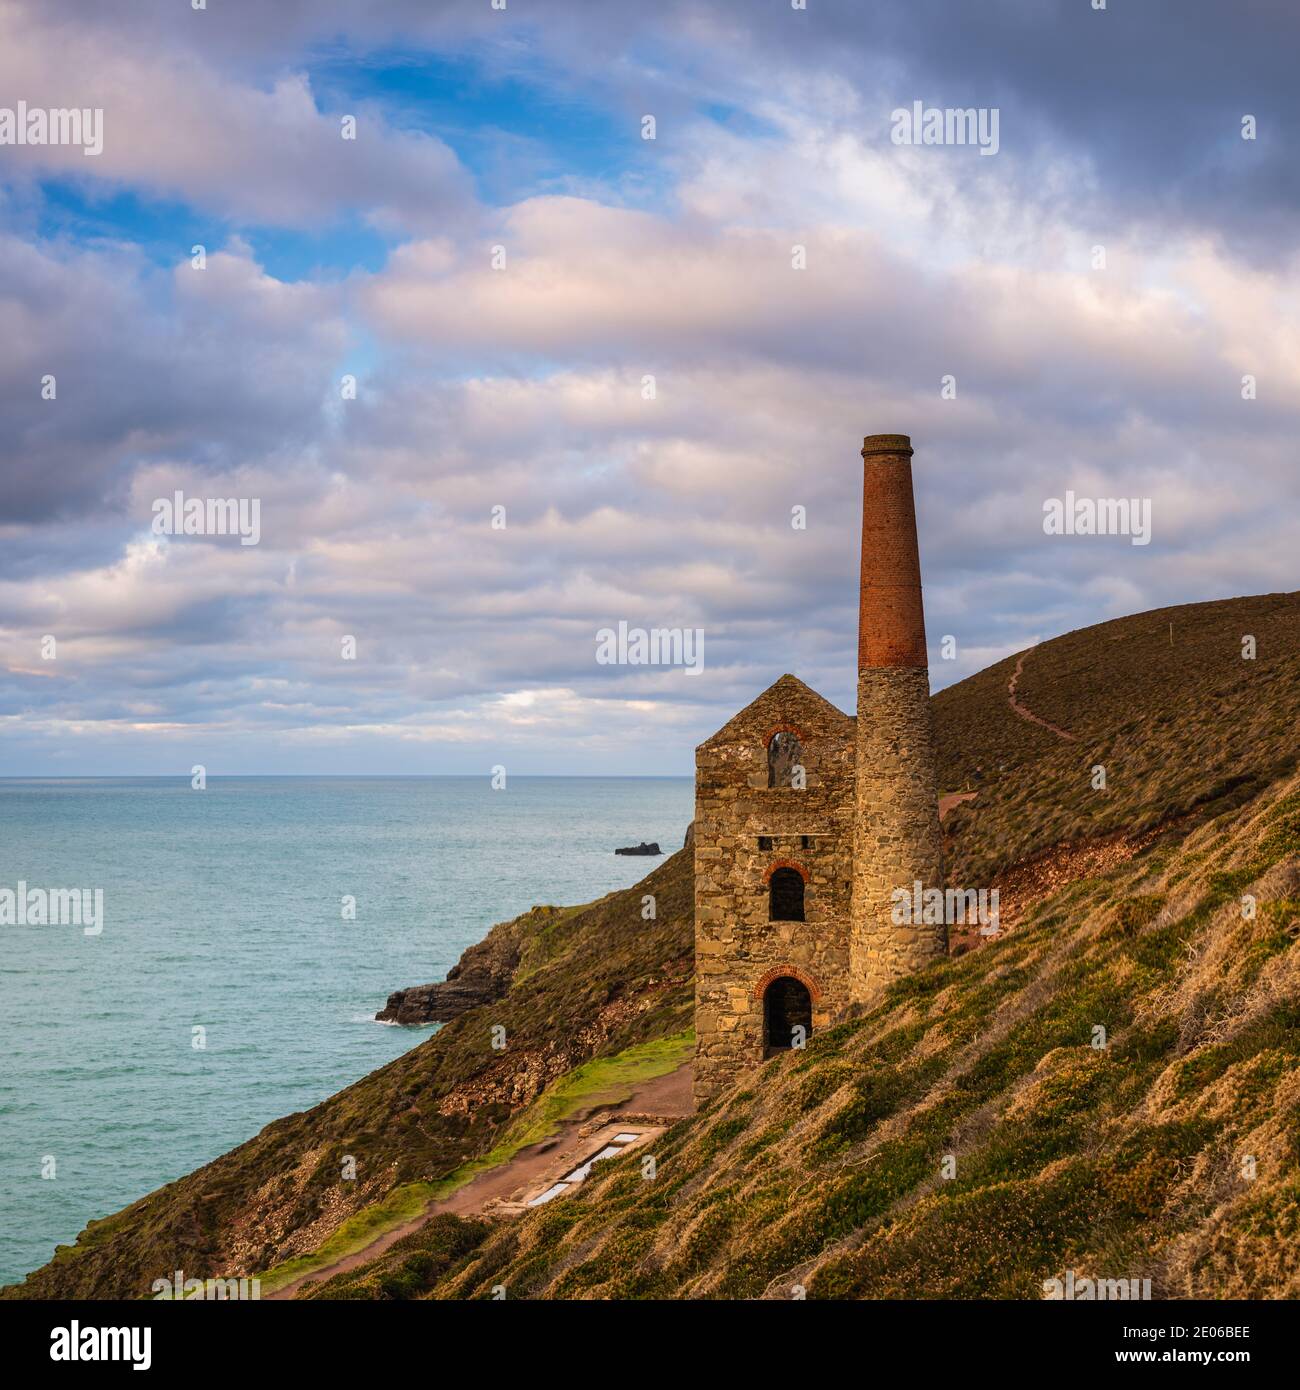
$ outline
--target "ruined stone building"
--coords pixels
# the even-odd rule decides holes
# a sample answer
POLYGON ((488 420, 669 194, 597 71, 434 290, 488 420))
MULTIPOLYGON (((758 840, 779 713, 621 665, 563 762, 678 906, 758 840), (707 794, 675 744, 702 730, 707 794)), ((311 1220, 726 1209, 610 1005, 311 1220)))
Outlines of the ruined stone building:
POLYGON ((893 889, 942 885, 941 844, 909 437, 879 434, 865 439, 857 717, 847 716, 792 675, 784 675, 697 749, 694 837, 696 984, 695 1098, 701 1105, 774 1052, 798 1045, 856 1004, 869 1004, 887 983, 947 949, 944 927, 893 922, 893 889))

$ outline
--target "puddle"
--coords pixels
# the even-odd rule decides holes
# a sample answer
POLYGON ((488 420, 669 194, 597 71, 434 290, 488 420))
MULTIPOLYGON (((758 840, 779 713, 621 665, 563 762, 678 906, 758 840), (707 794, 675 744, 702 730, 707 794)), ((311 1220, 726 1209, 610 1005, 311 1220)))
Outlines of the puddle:
POLYGON ((620 1131, 597 1152, 537 1196, 526 1202, 529 1207, 540 1206, 577 1187, 589 1176, 592 1168, 596 1163, 618 1155, 630 1144, 642 1137, 642 1131, 620 1131))

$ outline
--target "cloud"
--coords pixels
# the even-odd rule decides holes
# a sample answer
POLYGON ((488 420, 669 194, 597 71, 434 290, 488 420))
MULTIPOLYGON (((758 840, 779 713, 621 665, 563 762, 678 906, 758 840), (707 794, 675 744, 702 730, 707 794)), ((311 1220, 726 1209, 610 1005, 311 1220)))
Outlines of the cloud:
POLYGON ((347 338, 335 287, 283 283, 264 274, 240 242, 210 255, 202 271, 185 261, 169 275, 156 272, 130 247, 91 249, 27 242, 0 233, 0 251, 9 272, 0 288, 0 332, 12 346, 0 367, 0 513, 12 522, 74 518, 95 511, 110 519, 118 512, 134 469, 159 460, 187 459, 215 474, 319 440, 347 338), (54 399, 46 399, 42 383, 53 377, 54 399))
POLYGON ((473 188, 453 152, 439 139, 423 131, 396 129, 372 103, 337 111, 320 110, 308 74, 295 68, 259 75, 215 69, 205 56, 201 28, 207 16, 194 15, 181 40, 158 52, 158 33, 131 37, 129 25, 98 23, 83 13, 60 13, 8 3, 0 6, 0 90, 21 94, 29 106, 103 109, 103 152, 88 159, 78 147, 12 146, 3 151, 9 177, 59 174, 85 184, 128 187, 147 196, 183 199, 196 208, 238 222, 317 229, 356 207, 377 227, 431 229, 462 224, 473 217, 473 188), (355 137, 344 139, 343 118, 354 117, 355 137))
MULTIPOLYGON (((55 82, 54 55, 113 103, 128 141, 94 178, 251 225, 209 247, 206 270, 190 266, 188 221, 165 269, 132 238, 52 238, 11 212, 0 232, 0 520, 0 698, 9 768, 176 770, 210 754, 228 770, 481 771, 497 760, 532 771, 689 771, 691 747, 786 669, 852 708, 861 435, 894 429, 912 433, 930 638, 957 637, 958 660, 932 665, 937 686, 1047 636, 1134 609, 1290 586, 1300 533, 1294 499, 1300 262, 1270 242, 1265 256, 1196 190, 1199 171, 1197 137, 1236 97, 1193 102, 1194 53, 1140 105, 1127 55, 1117 72, 1117 107, 1152 118, 1191 102, 1196 119, 1160 144, 1169 176, 1152 180, 1146 143, 1126 151, 1110 138, 1114 113, 1071 123, 1071 101, 1097 81, 1074 57, 1138 32, 1130 16, 1034 7, 1000 28, 1004 59, 953 10, 943 33, 922 30, 928 6, 778 13, 730 7, 602 8, 585 52, 574 9, 463 15, 381 4, 365 37, 332 5, 131 10, 116 29, 25 16, 21 54, 41 83, 55 82), (477 46, 480 67, 517 75, 536 57, 549 82, 621 87, 627 108, 661 111, 660 142, 576 191, 476 205, 457 163, 435 137, 409 135, 371 86, 357 149, 340 149, 322 105, 318 46, 326 34, 350 63, 391 61, 378 47, 399 33, 448 49, 477 46), (387 227, 396 243, 379 269, 293 279, 254 250, 267 226, 320 224, 347 211, 387 227), (890 146, 879 118, 898 100, 940 101, 1004 100, 1004 152, 995 160, 890 146), (175 492, 260 499, 262 543, 150 534, 151 500, 175 492), (1065 492, 1152 499, 1153 543, 1043 534, 1042 504, 1065 492), (597 665, 595 633, 618 622, 704 629, 706 671, 597 665), (146 62, 138 37, 152 24, 169 63, 146 62)), ((1225 174, 1267 224, 1279 200, 1225 174)), ((1259 7, 1243 11, 1242 52, 1255 53, 1259 7)), ((1291 96, 1266 87, 1260 112, 1283 112, 1291 96)))
MULTIPOLYGON (((740 0, 673 0, 651 7, 634 0, 549 0, 545 7, 431 6, 423 0, 381 0, 360 10, 348 0, 266 5, 257 0, 224 0, 200 16, 166 0, 144 0, 127 8, 82 14, 58 30, 62 42, 146 52, 160 44, 169 55, 201 55, 233 73, 261 75, 290 68, 306 54, 344 51, 370 62, 412 52, 471 53, 488 73, 587 93, 627 117, 656 111, 669 134, 703 103, 769 122, 815 112, 826 144, 848 135, 886 146, 889 110, 917 99, 941 106, 999 106, 1005 158, 961 163, 932 150, 931 168, 963 182, 1010 176, 1029 203, 1041 194, 1043 173, 1065 162, 1076 176, 1055 190, 1091 225, 1123 237, 1137 226, 1218 232, 1243 251, 1272 257, 1289 253, 1300 182, 1291 148, 1300 113, 1300 90, 1292 79, 1292 56, 1300 44, 1300 14, 1289 0, 1155 0, 1139 5, 988 0, 977 7, 936 0, 864 7, 855 0, 819 0, 805 10, 740 0), (1240 139, 1241 117, 1257 116, 1258 139, 1240 139)), ((14 30, 53 24, 46 5, 10 3, 14 30)))

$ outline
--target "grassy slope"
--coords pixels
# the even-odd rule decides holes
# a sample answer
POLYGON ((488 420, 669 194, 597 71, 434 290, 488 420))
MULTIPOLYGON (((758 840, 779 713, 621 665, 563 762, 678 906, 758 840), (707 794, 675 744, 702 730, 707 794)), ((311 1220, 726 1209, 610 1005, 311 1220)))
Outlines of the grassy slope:
POLYGON ((1133 860, 1038 903, 1012 937, 905 982, 872 1014, 816 1039, 805 1055, 777 1062, 658 1145, 659 1178, 645 1183, 634 1161, 617 1162, 584 1192, 496 1233, 478 1225, 453 1258, 430 1262, 417 1240, 332 1285, 329 1297, 481 1296, 503 1282, 513 1297, 786 1295, 797 1280, 815 1296, 1037 1296, 1041 1281, 1071 1266, 1107 1277, 1153 1276, 1160 1293, 1297 1294, 1300 990, 1297 986, 1300 796, 1292 780, 1300 715, 1300 609, 1295 596, 1273 595, 1139 615, 1046 642, 1027 657, 1017 692, 1029 708, 1078 735, 1068 743, 1012 714, 1005 694, 1015 657, 938 695, 934 707, 947 789, 978 788, 979 797, 948 816, 954 882, 975 884, 1061 844, 1170 827, 1133 860), (1253 890, 1261 903, 1254 922, 1241 919, 1239 895, 1253 890), (1106 764, 1107 792, 1091 789, 1091 766, 1106 764), (957 1157, 957 1178, 944 1181, 938 1167, 945 1154, 957 1157), (1257 636, 1256 661, 1241 660, 1243 634, 1257 636), (1257 1159, 1253 1182, 1236 1177, 1246 1153, 1257 1159), (1093 1025, 1106 1027, 1109 1047, 1092 1048, 1093 1025))
MULTIPOLYGON (((636 1046, 612 1056, 592 1059, 564 1075, 508 1126, 500 1142, 487 1154, 468 1163, 429 1190, 427 1196, 446 1196, 478 1174, 509 1160, 523 1148, 551 1135, 560 1121, 595 1103, 608 1104, 627 1099, 636 1083, 672 1072, 692 1057, 695 1034, 691 1031, 636 1046)), ((406 1296, 393 1291, 406 1288, 413 1269, 427 1274, 424 1258, 408 1263, 407 1254, 454 1247, 458 1253, 471 1249, 490 1228, 483 1222, 469 1220, 461 1229, 441 1216, 433 1218, 434 1232, 415 1232, 366 1265, 362 1276, 347 1272, 296 1293, 295 1297, 366 1298, 377 1295, 406 1296), (389 1271, 399 1277, 392 1285, 384 1276, 389 1271), (471 1240, 464 1231, 477 1233, 471 1240)), ((263 1279, 264 1292, 282 1286, 306 1268, 319 1268, 326 1262, 318 1257, 310 1262, 296 1261, 263 1279)), ((364 1247, 370 1239, 357 1242, 341 1241, 337 1232, 327 1253, 330 1260, 364 1247)))
MULTIPOLYGON (((497 929, 527 936, 514 984, 503 999, 457 1018, 419 1046, 311 1110, 281 1119, 235 1150, 102 1221, 92 1222, 72 1247, 61 1247, 52 1261, 0 1297, 134 1297, 147 1295, 152 1280, 178 1267, 194 1278, 266 1271, 329 1243, 331 1254, 363 1245, 382 1229, 414 1214, 434 1191, 519 1133, 517 1119, 528 1112, 534 1126, 575 1100, 572 1070, 593 1057, 605 1058, 682 1034, 692 1022, 693 908, 690 853, 681 850, 635 887, 561 914, 533 913, 497 929), (339 1181, 345 1154, 357 1157, 357 1180, 339 1181), (507 1050, 492 1050, 490 1028, 506 1028, 507 1050), (655 894, 655 921, 642 919, 642 896, 655 894)), ((598 1074, 603 1083, 617 1082, 625 1060, 598 1074)))
POLYGON ((1043 643, 1027 655, 1016 694, 1031 711, 1076 735, 1070 743, 1012 713, 1005 692, 1017 659, 1010 658, 936 695, 934 705, 944 790, 977 789, 978 798, 951 811, 944 828, 951 834, 949 877, 966 886, 989 881, 1002 870, 1056 844, 1094 838, 1116 831, 1139 832, 1175 817, 1212 815, 1239 804, 1297 766, 1296 728, 1300 726, 1300 594, 1275 594, 1158 610, 1083 629, 1043 643), (1092 791, 1091 769, 1099 763, 1107 769, 1106 794, 1092 791), (1243 661, 1241 638, 1248 633, 1257 638, 1257 657, 1243 661))
POLYGON ((491 1150, 470 1159, 439 1180, 409 1183, 392 1189, 384 1199, 354 1213, 317 1248, 280 1263, 261 1275, 262 1293, 270 1294, 303 1275, 310 1275, 341 1258, 365 1249, 376 1237, 420 1215, 431 1201, 448 1197, 478 1175, 512 1159, 521 1149, 552 1136, 562 1121, 597 1104, 609 1104, 627 1099, 635 1084, 676 1070, 692 1056, 695 1035, 690 1031, 640 1043, 616 1053, 594 1057, 564 1073, 504 1126, 491 1150))
POLYGON ((1041 1297, 1041 1282, 1070 1269, 1099 1278, 1151 1277, 1155 1296, 1300 1296, 1300 823, 1300 778, 1295 778, 1186 836, 1168 837, 1103 879, 1081 881, 1036 908, 1013 936, 902 981, 873 1012, 813 1039, 806 1051, 776 1059, 701 1115, 675 1126, 656 1146, 657 1177, 646 1180, 635 1157, 604 1164, 581 1192, 493 1232, 478 1230, 435 1270, 413 1251, 381 1272, 358 1271, 341 1296, 486 1297, 502 1283, 511 1297, 790 1297, 797 1283, 812 1297, 1041 1297), (1259 900, 1253 921, 1240 911, 1245 892, 1259 900), (946 1156, 955 1159, 955 1178, 941 1176, 946 1156), (1106 1029, 1106 1047, 1092 1046, 1098 1024, 1106 1029))
MULTIPOLYGON (((978 788, 978 799, 950 812, 952 880, 975 885, 1056 844, 1176 822, 1177 830, 1105 880, 1077 885, 1039 909, 1011 939, 923 975, 880 1012, 816 1040, 810 1053, 673 1134, 665 1150, 694 1174, 610 1195, 606 1180, 474 1252, 476 1241, 440 1221, 427 1249, 413 1236, 386 1256, 387 1279, 409 1249, 427 1272, 400 1274, 400 1288, 461 1292, 482 1288, 495 1260, 521 1288, 549 1292, 756 1292, 761 1278, 788 1274, 799 1241, 855 1239, 894 1205, 961 1197, 970 1205, 936 1210, 981 1229, 970 1171, 931 1195, 934 1144, 968 1142, 983 1125, 998 1143, 1032 1145, 1056 1125, 1072 1144, 1106 1119, 1098 1106, 1164 1106, 1150 1088, 1190 1045, 1187 1036, 1141 1044, 1136 1022, 1179 985, 1185 943, 1234 940, 1212 904, 1218 892, 1193 857, 1252 855, 1252 834, 1276 851, 1279 842, 1244 825, 1229 835, 1228 818, 1294 768, 1300 712, 1300 606, 1295 595, 1273 595, 1144 614, 1060 637, 1028 655, 1018 693, 1031 709, 1080 736, 1071 744, 1014 716, 1005 697, 1014 658, 935 696, 945 789, 978 788), (1100 1065, 1068 1030, 1083 1021, 1103 1022, 1146 1069, 1116 1092, 1110 1072, 1094 1094, 1087 1069, 1100 1065), (1056 1118, 1038 1116, 1033 1067, 1042 1065, 1048 1091, 1081 1089, 1056 1118), (1132 942, 1106 941, 1106 914, 1135 914, 1132 942), (658 1227, 683 1240, 671 1273, 658 1268, 658 1227), (586 1266, 560 1227, 589 1215, 586 1266), (1027 1030, 1006 1056, 997 1040, 1008 1018, 1021 1016, 1027 1030), (843 1153, 832 1153, 817 1126, 847 1129, 843 1153), (1094 793, 1088 779, 1094 762, 1107 765, 1108 791, 1094 793), (1242 634, 1258 637, 1257 661, 1240 660, 1242 634), (610 1262, 631 1271, 622 1285, 599 1273, 610 1262), (784 1203, 803 1213, 797 1238, 784 1203), (1030 1112, 1006 1109, 1023 1090, 1030 1112)), ((511 1141, 550 1101, 537 1099, 581 1061, 680 1033, 690 1022, 691 889, 689 855, 677 854, 637 887, 554 917, 539 913, 505 928, 526 938, 520 967, 506 999, 462 1017, 420 1047, 310 1111, 275 1123, 242 1147, 100 1223, 8 1295, 132 1296, 178 1265, 195 1276, 262 1271, 323 1246, 352 1248, 511 1141), (487 1029, 504 1022, 511 1044, 504 1056, 488 1049, 487 1029), (656 892, 660 916, 652 929, 639 917, 642 892, 656 892), (358 1182, 337 1181, 343 1154, 360 1157, 358 1182)), ((1231 986, 1204 980, 1196 1009, 1246 1007, 1252 985, 1231 986)), ((1288 888, 1264 917, 1277 955, 1294 891, 1288 888)), ((1202 1162, 1149 1138, 1151 1164, 1202 1162)), ((892 1286, 837 1277, 818 1289, 878 1293, 892 1286)), ((348 1280, 353 1296, 374 1295, 372 1269, 348 1280)), ((1252 961, 1266 944, 1239 942, 1252 961)), ((1291 1217, 1263 1215, 1280 1230, 1291 1217)), ((977 1277, 965 1291, 990 1291, 977 1277)), ((1260 1105, 1284 1106, 1271 1091, 1260 1105)))

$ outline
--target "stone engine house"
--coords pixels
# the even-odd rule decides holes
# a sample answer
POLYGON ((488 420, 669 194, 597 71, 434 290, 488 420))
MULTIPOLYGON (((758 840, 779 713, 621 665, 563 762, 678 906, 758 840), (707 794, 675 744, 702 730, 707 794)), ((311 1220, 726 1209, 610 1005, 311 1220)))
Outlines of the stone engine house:
POLYGON ((702 1105, 772 1054, 801 1044, 858 1004, 869 1004, 889 982, 946 950, 945 928, 893 922, 893 889, 942 884, 941 838, 911 467, 912 450, 907 436, 879 435, 865 438, 857 718, 847 716, 792 675, 784 675, 696 750, 696 798, 694 831, 696 1022, 695 1097, 702 1105))

